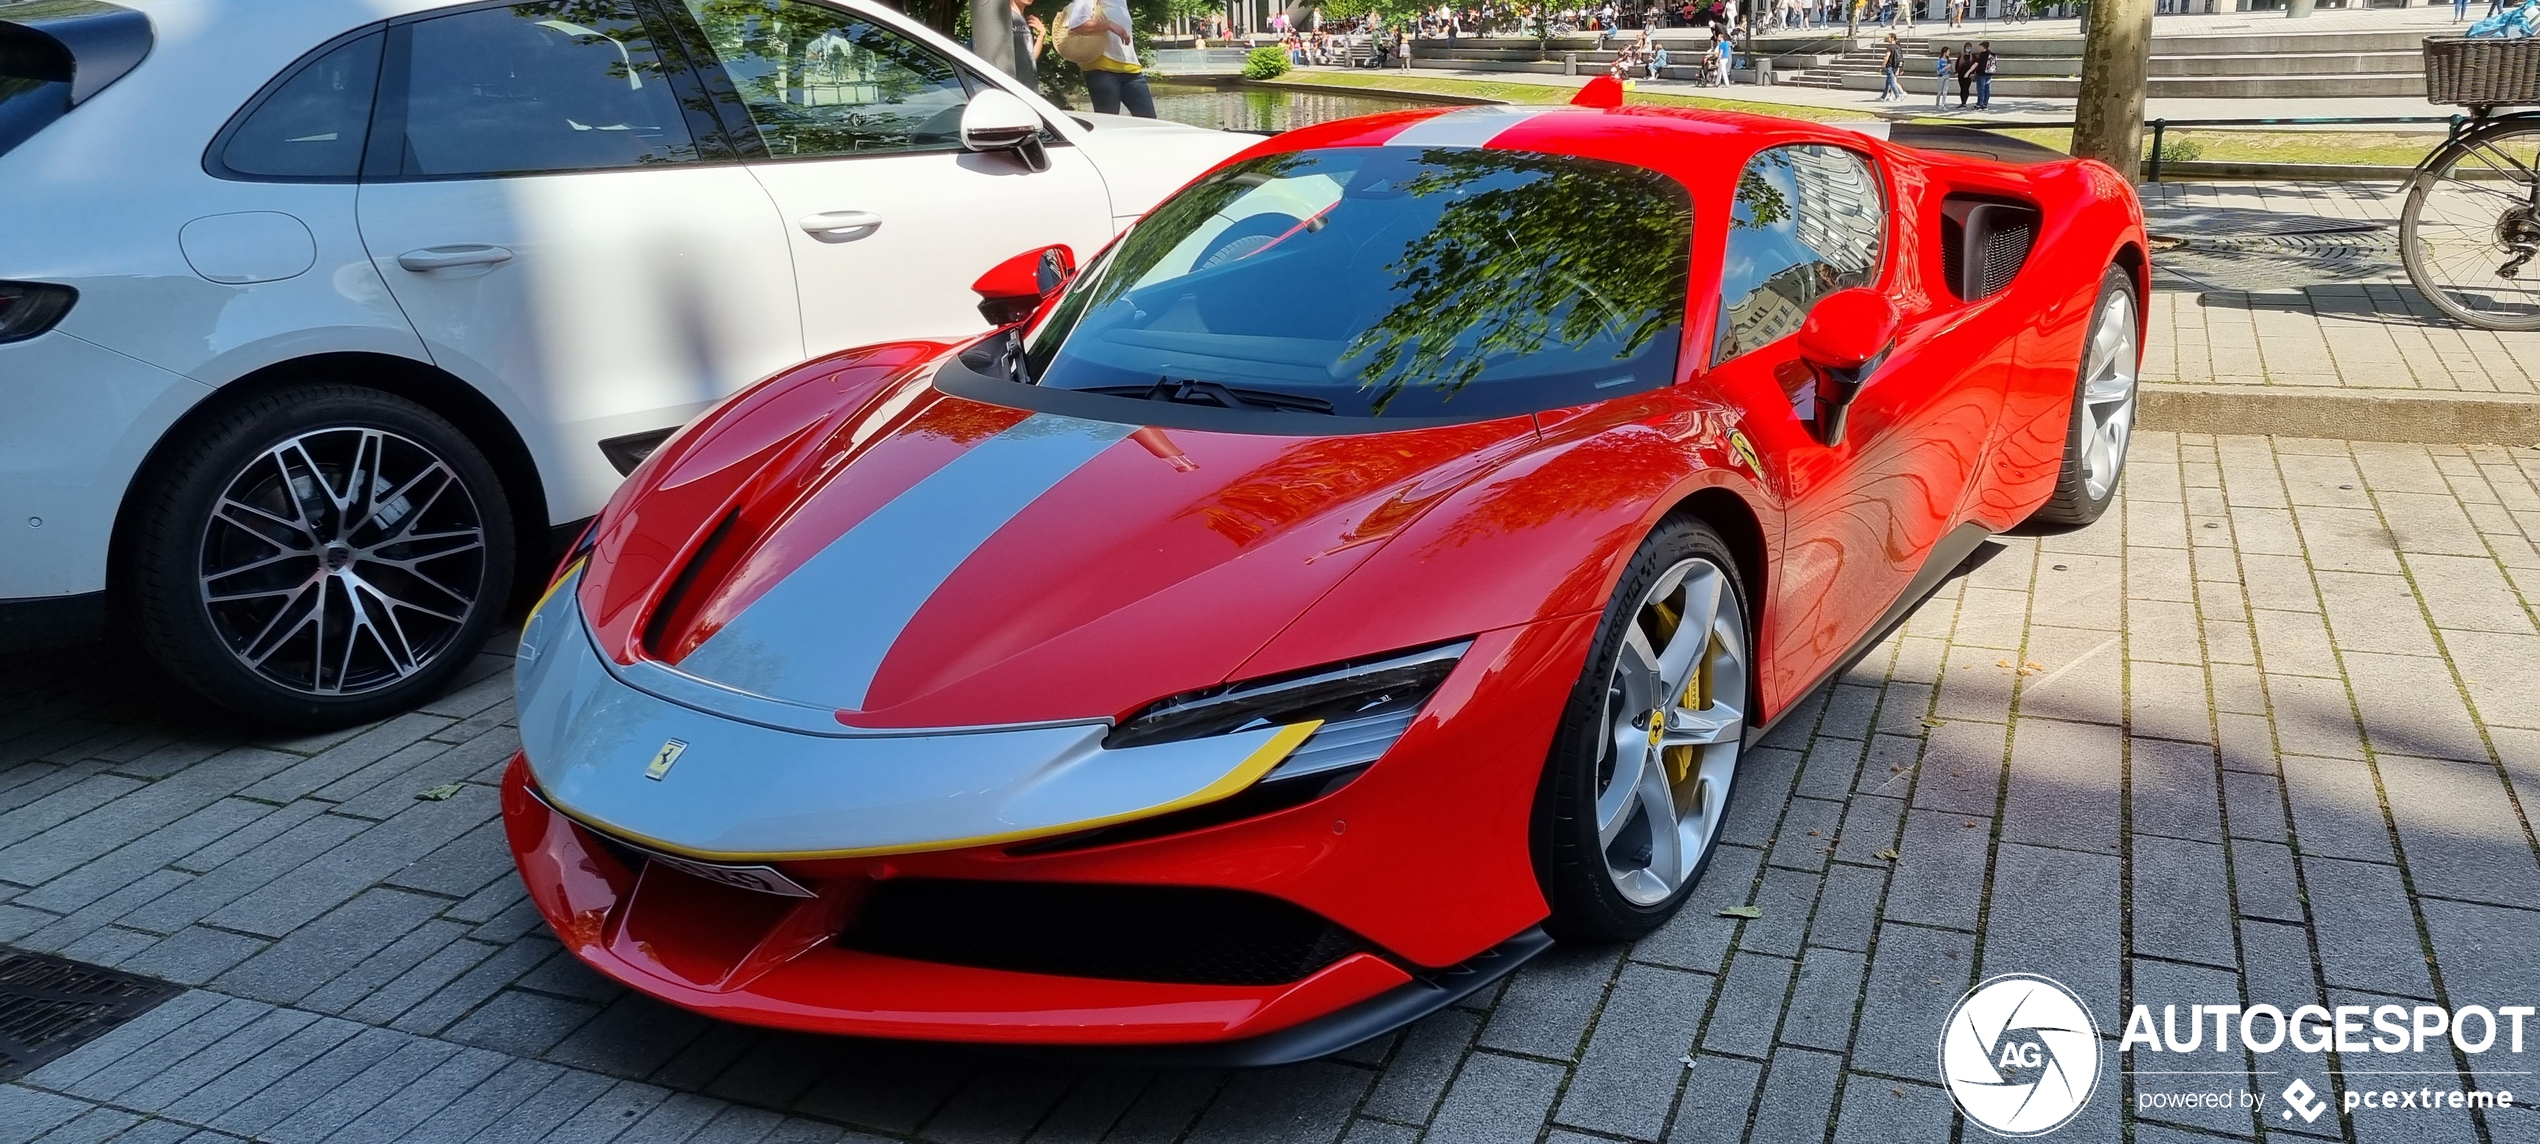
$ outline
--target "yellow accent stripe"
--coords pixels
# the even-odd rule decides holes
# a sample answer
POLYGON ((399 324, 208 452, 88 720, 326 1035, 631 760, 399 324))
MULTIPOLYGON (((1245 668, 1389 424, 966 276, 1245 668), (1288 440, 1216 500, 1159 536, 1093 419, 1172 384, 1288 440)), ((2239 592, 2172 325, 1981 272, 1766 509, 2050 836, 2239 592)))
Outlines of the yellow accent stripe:
POLYGON ((541 611, 560 588, 582 570, 588 559, 587 556, 577 558, 558 573, 551 584, 533 606, 527 615, 533 617, 541 611))
POLYGON ((548 807, 598 833, 622 839, 670 855, 723 863, 821 860, 931 852, 1016 843, 1153 817, 1225 799, 1252 785, 1290 755, 1322 725, 1322 719, 1285 726, 1230 771, 1197 792, 1151 807, 1054 826, 942 841, 823 851, 777 852, 718 852, 693 849, 603 824, 560 804, 549 791, 532 789, 535 796, 548 807))

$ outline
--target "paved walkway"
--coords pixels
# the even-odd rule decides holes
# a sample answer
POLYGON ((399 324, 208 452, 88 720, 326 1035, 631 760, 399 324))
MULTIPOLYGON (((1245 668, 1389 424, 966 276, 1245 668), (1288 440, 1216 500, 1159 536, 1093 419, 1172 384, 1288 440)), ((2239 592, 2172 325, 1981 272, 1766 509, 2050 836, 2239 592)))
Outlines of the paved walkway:
POLYGON ((2144 186, 2147 216, 2154 234, 2182 242, 2155 253, 2156 291, 2148 306, 2152 330, 2147 346, 2144 380, 2207 386, 2265 385, 2540 396, 2540 332, 2494 332, 2465 327, 2442 316, 2407 284, 2398 264, 2396 221, 2405 193, 2396 185, 2351 183, 2247 184, 2172 184, 2144 186), (2374 229, 2341 229, 2366 222, 2374 229))
MULTIPOLYGON (((494 777, 515 745, 506 657, 489 652, 467 685, 421 711, 353 732, 296 738, 250 735, 173 698, 167 685, 96 652, 0 665, 0 942, 121 966, 190 987, 157 1010, 0 1091, 0 1141, 550 1141, 1413 1142, 1977 1141, 1934 1082, 1934 1044, 1945 1010, 1969 983, 2009 971, 2046 973, 2078 989, 2113 1040, 2124 1003, 2527 1004, 2540 995, 2540 871, 2531 830, 2540 790, 2540 450, 2139 436, 2120 509, 2086 530, 2003 537, 1749 759, 1724 846, 1692 902, 1665 930, 1632 946, 1556 950, 1495 992, 1337 1060, 1240 1074, 1100 1070, 942 1048, 820 1040, 713 1023, 625 994, 564 956, 524 903, 499 838, 494 777)), ((2474 1064, 2489 1087, 2536 1088, 2506 1053, 2426 1058, 2200 1057, 2222 1076, 2111 1076, 2061 1142, 2156 1144, 2245 1138, 2540 1141, 2540 1111, 2359 1113, 2291 1126, 2247 1112, 2134 1112, 2148 1092, 2341 1087, 2328 1070, 2416 1067, 2439 1094, 2474 1064)))

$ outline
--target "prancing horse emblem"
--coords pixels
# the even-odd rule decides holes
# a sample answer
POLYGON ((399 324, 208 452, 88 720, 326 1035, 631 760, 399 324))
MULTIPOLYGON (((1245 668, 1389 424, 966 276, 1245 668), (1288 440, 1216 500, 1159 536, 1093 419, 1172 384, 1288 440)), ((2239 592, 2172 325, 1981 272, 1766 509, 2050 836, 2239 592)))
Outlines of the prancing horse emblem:
POLYGON ((662 780, 684 752, 687 746, 686 742, 675 739, 666 740, 646 768, 645 774, 648 779, 662 780))

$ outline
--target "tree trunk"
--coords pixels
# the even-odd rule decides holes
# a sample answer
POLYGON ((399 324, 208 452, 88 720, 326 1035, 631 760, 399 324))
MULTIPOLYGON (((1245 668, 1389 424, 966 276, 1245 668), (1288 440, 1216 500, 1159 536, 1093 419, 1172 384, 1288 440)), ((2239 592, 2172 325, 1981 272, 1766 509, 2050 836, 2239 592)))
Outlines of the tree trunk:
POLYGON ((970 46, 974 54, 999 70, 1012 76, 1016 69, 1014 37, 1011 26, 1011 6, 1008 0, 969 0, 971 19, 970 46))
POLYGON ((2074 155, 2107 162, 2131 182, 2140 168, 2146 84, 2153 13, 2151 0, 2092 0, 2084 15, 2085 34, 2072 149, 2074 155))

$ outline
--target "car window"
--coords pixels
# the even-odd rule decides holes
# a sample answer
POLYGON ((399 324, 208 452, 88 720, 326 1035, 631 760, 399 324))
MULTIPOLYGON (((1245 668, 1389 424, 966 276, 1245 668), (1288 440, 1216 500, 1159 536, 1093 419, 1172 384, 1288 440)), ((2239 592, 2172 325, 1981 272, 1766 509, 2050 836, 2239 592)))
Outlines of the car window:
POLYGON ((960 73, 949 60, 895 31, 842 10, 794 0, 685 0, 773 158, 841 156, 957 148, 966 92, 960 73))
POLYGON ((613 169, 695 161, 698 153, 651 35, 629 0, 573 0, 473 10, 411 24, 404 98, 405 139, 399 172, 408 176, 447 176, 613 169))
POLYGON ((1741 173, 1728 219, 1713 362, 1722 362, 1797 332, 1814 301, 1832 291, 1874 283, 1880 263, 1885 223, 1883 197, 1876 171, 1861 154, 1833 146, 1802 145, 1771 148, 1758 153, 1741 173))
POLYGON ((1042 386, 1135 396, 1188 381, 1221 404, 1399 418, 1508 415, 1595 401, 1672 382, 1686 308, 1693 206, 1681 183, 1643 167, 1510 150, 1376 147, 1307 151, 1261 157, 1220 169, 1161 205, 1083 273, 1028 343, 1026 365, 1042 386))
POLYGON ((306 63, 263 98, 230 135, 220 155, 221 165, 237 175, 317 179, 351 179, 360 173, 385 33, 373 32, 331 49, 306 63))

